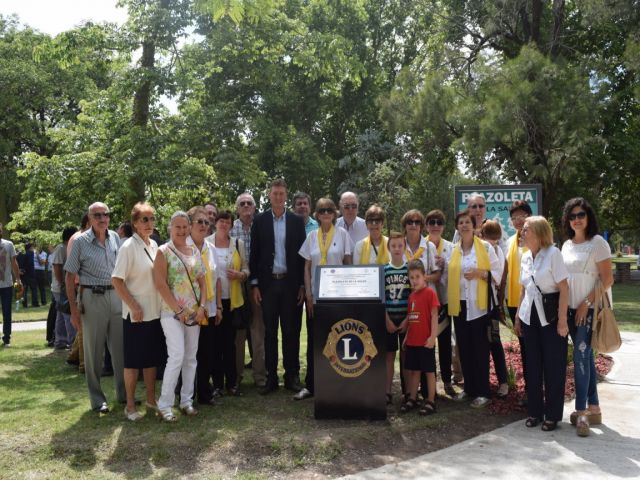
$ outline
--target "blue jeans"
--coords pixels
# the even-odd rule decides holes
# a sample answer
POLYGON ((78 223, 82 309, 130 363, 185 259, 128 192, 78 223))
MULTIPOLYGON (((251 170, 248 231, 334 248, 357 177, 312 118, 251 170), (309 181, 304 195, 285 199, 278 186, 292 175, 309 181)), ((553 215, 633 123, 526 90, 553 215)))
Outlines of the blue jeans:
POLYGON ((4 288, 0 288, 0 299, 2 307, 3 321, 3 338, 2 336, 3 343, 8 344, 10 343, 11 332, 12 326, 12 312, 13 290, 13 286, 4 288))
POLYGON ((586 319, 585 324, 580 326, 576 326, 575 317, 576 313, 576 309, 569 309, 568 322, 569 330, 574 347, 573 354, 575 386, 576 395, 575 402, 575 410, 580 411, 587 409, 587 403, 590 405, 599 405, 599 401, 597 393, 597 377, 593 352, 591 346, 593 310, 589 308, 586 319))

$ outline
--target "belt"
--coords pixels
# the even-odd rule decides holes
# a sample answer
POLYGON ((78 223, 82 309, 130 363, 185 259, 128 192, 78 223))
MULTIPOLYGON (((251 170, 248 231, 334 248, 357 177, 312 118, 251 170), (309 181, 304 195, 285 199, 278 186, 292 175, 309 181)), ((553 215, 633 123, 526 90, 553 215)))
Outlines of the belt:
POLYGON ((274 274, 276 273, 272 274, 272 279, 279 280, 286 278, 287 274, 286 273, 274 274))
POLYGON ((114 289, 113 285, 82 285, 80 286, 87 289, 96 290, 94 289, 101 290, 110 290, 114 289))

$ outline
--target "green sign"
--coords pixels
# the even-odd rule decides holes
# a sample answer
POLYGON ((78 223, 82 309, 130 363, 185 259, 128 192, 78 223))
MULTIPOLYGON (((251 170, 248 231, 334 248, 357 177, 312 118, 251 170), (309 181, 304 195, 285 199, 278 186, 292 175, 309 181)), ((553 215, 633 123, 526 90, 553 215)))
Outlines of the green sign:
POLYGON ((519 185, 467 185, 454 187, 455 206, 455 211, 458 212, 467 208, 467 201, 471 194, 476 193, 484 195, 486 203, 486 218, 499 221, 504 231, 510 236, 516 233, 511 223, 509 211, 513 202, 517 200, 523 200, 527 202, 532 209, 533 215, 539 215, 542 211, 542 189, 540 184, 521 184, 519 185))

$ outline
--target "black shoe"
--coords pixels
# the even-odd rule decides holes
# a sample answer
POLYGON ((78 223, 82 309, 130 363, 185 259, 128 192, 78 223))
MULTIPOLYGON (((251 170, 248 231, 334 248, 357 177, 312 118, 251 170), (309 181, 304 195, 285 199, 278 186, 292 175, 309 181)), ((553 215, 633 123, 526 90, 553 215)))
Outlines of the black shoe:
POLYGON ((48 340, 46 346, 49 347, 54 347, 55 345, 54 341, 52 340, 48 340))
POLYGON ((219 398, 223 396, 224 394, 223 390, 219 388, 215 388, 213 391, 212 396, 214 398, 219 398))
POLYGON ((262 395, 267 395, 277 390, 279 385, 275 384, 271 384, 269 383, 259 390, 259 394, 262 395))
POLYGON ((303 389, 303 386, 298 378, 292 378, 294 379, 285 382, 285 387, 286 389, 297 393, 303 389))
POLYGON ((252 361, 249 361, 248 363, 244 365, 244 369, 252 369, 252 361))
POLYGON ((109 370, 103 369, 101 373, 101 377, 106 377, 113 376, 114 374, 113 370, 109 370))
POLYGON ((79 360, 71 360, 67 359, 66 362, 67 365, 74 366, 79 366, 79 360))

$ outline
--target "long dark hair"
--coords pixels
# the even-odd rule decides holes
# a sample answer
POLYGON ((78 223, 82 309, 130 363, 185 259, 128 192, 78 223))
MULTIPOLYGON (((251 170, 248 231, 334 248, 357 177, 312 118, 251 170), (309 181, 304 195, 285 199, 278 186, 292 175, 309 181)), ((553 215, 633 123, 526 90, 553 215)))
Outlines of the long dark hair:
POLYGON ((593 209, 587 200, 581 197, 576 197, 567 201, 564 205, 562 219, 561 221, 564 232, 567 238, 573 239, 575 235, 575 231, 571 227, 569 219, 572 210, 576 207, 581 207, 587 214, 587 220, 586 236, 587 240, 593 238, 598 232, 598 225, 594 210, 593 209))

